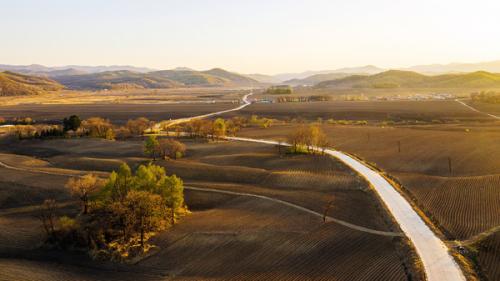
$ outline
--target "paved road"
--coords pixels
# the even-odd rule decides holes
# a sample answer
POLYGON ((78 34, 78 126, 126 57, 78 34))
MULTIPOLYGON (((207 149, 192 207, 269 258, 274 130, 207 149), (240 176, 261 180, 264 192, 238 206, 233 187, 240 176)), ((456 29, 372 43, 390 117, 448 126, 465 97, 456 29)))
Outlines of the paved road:
MULTIPOLYGON (((382 176, 378 173, 359 161, 339 151, 328 149, 324 152, 336 158, 337 158, 352 168, 365 178, 371 184, 408 238, 411 240, 423 264, 427 279, 430 281, 455 281, 466 280, 461 269, 450 254, 447 247, 433 232, 424 222, 422 218, 417 214, 403 196, 382 176)), ((248 100, 251 93, 243 97, 244 104, 236 108, 193 117, 175 120, 175 124, 187 122, 193 119, 203 118, 222 114, 227 112, 239 110, 251 104, 248 100)), ((275 141, 234 137, 228 137, 229 140, 261 143, 275 145, 279 143, 275 141)), ((289 145, 283 143, 280 145, 289 145)))
POLYGON ((460 100, 456 99, 455 101, 472 110, 479 113, 484 114, 496 119, 500 120, 500 116, 498 116, 481 111, 467 104, 460 100))

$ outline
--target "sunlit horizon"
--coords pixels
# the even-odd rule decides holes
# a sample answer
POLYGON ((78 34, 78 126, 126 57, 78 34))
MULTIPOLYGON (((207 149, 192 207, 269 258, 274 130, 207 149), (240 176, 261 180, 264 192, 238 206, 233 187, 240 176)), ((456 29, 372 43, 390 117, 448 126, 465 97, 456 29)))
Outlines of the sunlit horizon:
POLYGON ((82 2, 21 0, 2 3, 2 15, 0 22, 5 27, 1 33, 3 39, 0 56, 0 64, 60 66, 71 65, 130 65, 155 69, 168 69, 186 67, 202 70, 218 67, 242 73, 276 74, 281 73, 325 70, 372 65, 386 69, 394 69, 427 64, 471 63, 500 60, 500 39, 495 16, 500 9, 500 2, 483 0, 470 4, 451 1, 421 1, 417 3, 387 0, 374 2, 370 1, 254 1, 247 3, 232 1, 146 1, 141 3, 133 1, 88 1, 82 2))

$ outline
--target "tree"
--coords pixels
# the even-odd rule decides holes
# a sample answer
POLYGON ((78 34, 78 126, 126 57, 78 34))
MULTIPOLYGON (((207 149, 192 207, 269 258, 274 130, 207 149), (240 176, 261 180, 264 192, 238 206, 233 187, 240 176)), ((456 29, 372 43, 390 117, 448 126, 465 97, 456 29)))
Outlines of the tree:
POLYGON ((44 230, 45 230, 48 237, 54 238, 55 232, 55 224, 57 205, 55 200, 53 199, 48 199, 43 202, 39 208, 39 211, 37 217, 42 223, 44 230))
POLYGON ((173 175, 169 177, 165 177, 163 182, 161 182, 159 191, 162 196, 165 200, 171 212, 171 224, 174 225, 180 211, 184 209, 184 195, 183 191, 184 191, 183 182, 178 176, 173 175))
POLYGON ((160 156, 164 158, 168 157, 172 159, 176 159, 181 158, 184 154, 186 150, 186 146, 182 143, 178 141, 171 139, 163 139, 159 141, 159 148, 160 156))
POLYGON ((144 247, 144 240, 145 232, 160 230, 164 226, 163 221, 166 215, 166 210, 161 196, 144 191, 138 191, 132 190, 127 195, 125 199, 124 204, 128 211, 126 217, 126 224, 135 231, 140 233, 140 239, 141 247, 144 247))
POLYGON ((226 133, 226 125, 225 120, 221 118, 217 118, 213 123, 212 125, 213 127, 213 131, 212 133, 214 137, 220 138, 225 137, 226 133))
POLYGON ((63 121, 63 128, 64 132, 70 131, 77 131, 80 127, 82 122, 80 118, 76 115, 72 115, 68 118, 64 118, 63 121))
POLYGON ((109 178, 106 181, 98 197, 100 199, 103 201, 112 202, 123 202, 127 194, 134 186, 134 179, 130 168, 125 162, 119 166, 118 172, 114 171, 110 174, 109 178))
POLYGON ((126 127, 130 132, 133 135, 142 135, 144 132, 146 130, 154 125, 151 121, 144 117, 142 117, 135 119, 131 119, 126 123, 126 127))
POLYGON ((72 195, 76 197, 81 201, 82 209, 82 214, 87 214, 89 205, 89 196, 93 193, 97 191, 102 185, 101 181, 96 175, 92 174, 87 174, 80 178, 70 178, 66 184, 66 186, 70 191, 72 195))
POLYGON ((156 136, 148 136, 144 143, 144 154, 150 157, 154 160, 156 160, 156 155, 159 149, 159 143, 156 136))
POLYGON ((96 137, 105 138, 109 129, 112 129, 112 125, 109 120, 98 117, 93 117, 88 119, 87 119, 82 122, 82 126, 88 134, 92 137, 96 137))

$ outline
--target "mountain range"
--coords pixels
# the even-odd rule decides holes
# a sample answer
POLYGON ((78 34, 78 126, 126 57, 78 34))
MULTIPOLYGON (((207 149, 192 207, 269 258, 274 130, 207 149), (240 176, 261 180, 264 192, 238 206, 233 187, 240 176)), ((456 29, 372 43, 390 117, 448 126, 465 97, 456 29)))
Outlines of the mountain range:
POLYGON ((369 76, 363 75, 354 75, 339 79, 324 81, 317 84, 315 88, 343 89, 358 88, 386 89, 397 88, 486 88, 500 88, 500 74, 492 73, 484 71, 479 71, 468 73, 433 75, 426 75, 411 71, 391 70, 369 76))

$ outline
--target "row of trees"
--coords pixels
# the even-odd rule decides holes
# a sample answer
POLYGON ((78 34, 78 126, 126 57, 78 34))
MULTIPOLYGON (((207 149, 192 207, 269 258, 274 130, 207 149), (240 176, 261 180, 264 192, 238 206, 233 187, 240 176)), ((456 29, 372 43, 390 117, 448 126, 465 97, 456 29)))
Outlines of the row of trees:
POLYGON ((471 96, 472 100, 482 102, 496 104, 500 104, 500 92, 488 91, 483 91, 476 93, 472 93, 471 96))
POLYGON ((297 129, 291 133, 288 137, 288 141, 291 145, 291 153, 314 153, 319 150, 323 152, 329 144, 330 144, 326 135, 319 126, 315 125, 310 125, 308 126, 302 126, 297 129))
POLYGON ((69 246, 86 248, 92 253, 101 257, 120 259, 128 258, 135 253, 140 253, 152 246, 146 242, 155 233, 175 224, 178 219, 188 212, 187 207, 184 202, 183 183, 181 179, 175 175, 167 176, 164 168, 152 164, 139 166, 134 174, 127 164, 122 164, 118 170, 111 173, 107 179, 103 180, 91 174, 78 178, 70 179, 66 185, 73 195, 81 202, 81 213, 73 219, 66 216, 57 219, 55 213, 57 207, 54 200, 46 200, 41 207, 39 216, 48 235, 50 241, 65 247, 69 246))
POLYGON ((175 131, 179 137, 181 132, 185 133, 190 137, 197 137, 212 138, 213 140, 227 136, 235 136, 240 129, 246 127, 254 127, 269 128, 272 124, 272 120, 267 118, 261 118, 256 115, 253 115, 249 118, 241 117, 239 116, 228 119, 218 118, 214 120, 206 119, 195 119, 188 122, 171 127, 164 128, 168 131, 175 131))
POLYGON ((276 98, 276 102, 280 103, 293 102, 307 102, 324 101, 328 101, 332 100, 332 97, 327 95, 313 95, 309 96, 281 96, 276 98))

